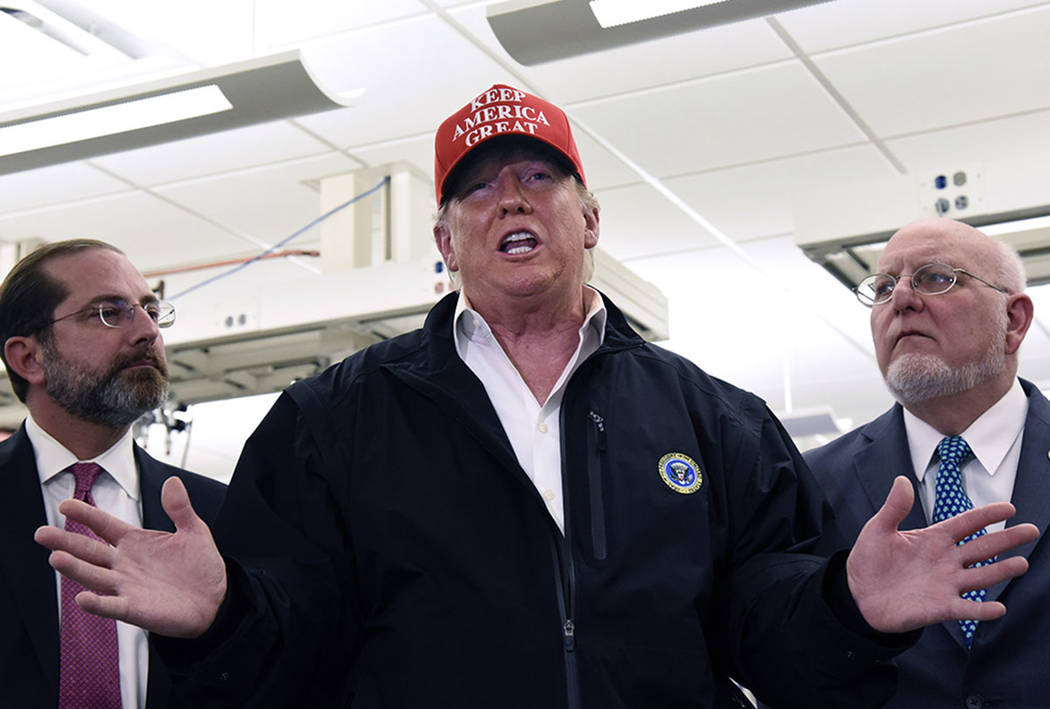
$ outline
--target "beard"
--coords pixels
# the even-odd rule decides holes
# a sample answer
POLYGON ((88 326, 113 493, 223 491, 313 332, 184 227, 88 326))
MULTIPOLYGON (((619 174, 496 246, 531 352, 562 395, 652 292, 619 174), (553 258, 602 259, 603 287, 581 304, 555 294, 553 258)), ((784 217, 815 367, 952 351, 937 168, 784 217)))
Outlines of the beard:
POLYGON ((104 372, 92 372, 78 364, 61 356, 51 341, 42 345, 45 356, 43 366, 46 378, 45 391, 57 404, 70 414, 82 420, 114 428, 128 426, 145 413, 161 405, 167 399, 168 373, 164 360, 152 348, 119 357, 104 372), (128 366, 148 359, 154 366, 125 371, 128 366))
POLYGON ((903 405, 916 404, 961 393, 970 389, 1001 374, 1006 366, 1005 343, 1005 327, 998 330, 998 335, 981 357, 958 368, 953 368, 939 356, 925 353, 906 353, 895 359, 888 367, 885 380, 890 393, 903 405))

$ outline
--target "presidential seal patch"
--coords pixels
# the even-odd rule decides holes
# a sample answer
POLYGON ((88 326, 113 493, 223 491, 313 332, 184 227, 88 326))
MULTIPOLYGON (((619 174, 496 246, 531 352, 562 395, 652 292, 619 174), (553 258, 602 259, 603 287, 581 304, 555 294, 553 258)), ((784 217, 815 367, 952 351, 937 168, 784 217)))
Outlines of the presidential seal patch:
POLYGON ((695 492, 700 488, 703 478, 698 465, 689 457, 681 453, 674 452, 664 455, 659 462, 659 473, 662 480, 673 490, 681 494, 690 494, 695 492))

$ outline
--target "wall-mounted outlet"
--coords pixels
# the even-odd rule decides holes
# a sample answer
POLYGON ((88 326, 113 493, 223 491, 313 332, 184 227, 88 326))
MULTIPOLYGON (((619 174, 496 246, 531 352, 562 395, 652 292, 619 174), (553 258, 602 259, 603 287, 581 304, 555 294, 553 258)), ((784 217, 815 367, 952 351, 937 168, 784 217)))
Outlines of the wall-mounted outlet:
POLYGON ((981 211, 984 203, 985 189, 983 170, 978 166, 958 166, 954 169, 927 173, 920 178, 919 195, 921 213, 926 216, 944 216, 956 219, 963 219, 970 215, 981 211))

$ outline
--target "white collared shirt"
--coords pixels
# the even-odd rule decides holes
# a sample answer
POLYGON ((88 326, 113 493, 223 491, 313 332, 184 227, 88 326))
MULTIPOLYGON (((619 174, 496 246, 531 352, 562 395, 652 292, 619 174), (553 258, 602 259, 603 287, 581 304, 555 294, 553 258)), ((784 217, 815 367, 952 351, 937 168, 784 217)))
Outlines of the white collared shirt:
MULTIPOLYGON (((140 487, 133 451, 133 437, 130 429, 121 439, 105 452, 89 461, 81 461, 53 437, 45 431, 29 416, 26 420, 26 431, 33 448, 42 489, 48 525, 64 528, 66 518, 58 511, 59 503, 74 496, 75 480, 72 472, 66 469, 76 462, 95 462, 105 470, 96 480, 90 492, 97 507, 136 527, 142 527, 142 513, 140 487)), ((136 626, 117 621, 117 629, 122 706, 126 709, 144 709, 147 689, 148 655, 148 637, 146 632, 136 626)), ((61 605, 60 577, 56 571, 56 591, 59 609, 61 605)))
MULTIPOLYGON (((961 435, 973 451, 973 455, 962 467, 963 486, 975 507, 1001 501, 1010 501, 1018 469, 1024 426, 1028 409, 1028 399, 1017 379, 1003 397, 973 422, 961 435)), ((919 494, 928 520, 932 519, 939 459, 935 450, 945 435, 904 409, 904 420, 914 469, 920 483, 919 494)), ((1005 528, 1005 521, 987 526, 987 532, 1005 528)))
POLYGON ((507 435, 520 465, 533 482, 558 526, 564 533, 564 503, 562 483, 560 434, 560 408, 566 385, 578 366, 597 350, 604 340, 607 312, 601 297, 594 289, 584 286, 584 304, 587 311, 579 332, 579 345, 567 363, 546 401, 541 405, 502 348, 483 317, 472 308, 466 296, 460 292, 454 319, 454 338, 457 354, 481 381, 507 435))

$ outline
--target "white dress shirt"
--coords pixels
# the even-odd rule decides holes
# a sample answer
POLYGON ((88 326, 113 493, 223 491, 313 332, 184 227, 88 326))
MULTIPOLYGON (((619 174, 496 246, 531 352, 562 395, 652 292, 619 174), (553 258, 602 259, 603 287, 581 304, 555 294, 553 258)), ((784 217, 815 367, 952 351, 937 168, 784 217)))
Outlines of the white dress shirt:
POLYGON ((585 318, 579 330, 579 343, 545 402, 538 402, 526 383, 502 348, 483 317, 472 308, 466 296, 460 293, 454 320, 454 339, 457 354, 481 381, 507 435, 519 463, 533 482, 558 526, 564 533, 564 504, 562 482, 559 414, 566 384, 579 365, 598 349, 603 342, 607 315, 603 300, 595 289, 584 286, 585 318))
MULTIPOLYGON (((1010 501, 1017 473, 1028 402, 1019 381, 1015 379, 1013 385, 1003 397, 973 422, 961 435, 971 448, 973 455, 962 467, 963 486, 975 507, 1001 501, 1010 501)), ((927 520, 931 520, 936 497, 936 477, 940 462, 935 449, 945 435, 904 409, 904 420, 914 469, 920 483, 919 495, 925 510, 927 520)), ((987 526, 988 532, 1005 528, 1005 521, 987 526)))
MULTIPOLYGON (((68 467, 77 462, 96 462, 106 472, 99 475, 90 491, 97 507, 136 527, 142 527, 142 512, 139 480, 133 454, 133 437, 130 430, 115 444, 101 455, 86 461, 78 461, 75 455, 44 430, 29 416, 26 421, 26 431, 33 448, 43 494, 47 524, 61 528, 65 526, 65 517, 58 510, 60 502, 73 497, 75 490, 75 479, 68 467)), ((148 640, 146 632, 136 626, 117 621, 117 629, 122 706, 126 709, 145 709, 148 663, 148 640)), ((60 578, 56 571, 56 592, 59 609, 61 605, 60 578)))

